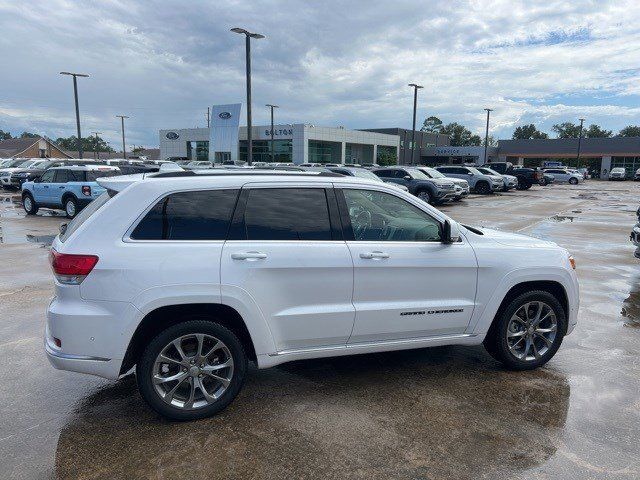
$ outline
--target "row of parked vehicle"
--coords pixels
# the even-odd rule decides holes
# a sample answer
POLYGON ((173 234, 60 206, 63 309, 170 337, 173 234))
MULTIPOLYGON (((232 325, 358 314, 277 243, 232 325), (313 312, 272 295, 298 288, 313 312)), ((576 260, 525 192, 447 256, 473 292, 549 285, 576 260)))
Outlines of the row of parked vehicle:
POLYGON ((36 214, 39 208, 63 209, 68 218, 72 218, 92 200, 104 192, 95 179, 114 175, 156 172, 163 168, 190 170, 204 170, 213 168, 232 169, 261 169, 291 171, 314 171, 335 173, 388 183, 409 192, 424 201, 433 205, 462 200, 472 192, 480 194, 490 194, 496 191, 525 190, 534 185, 548 185, 554 182, 565 182, 576 184, 585 179, 582 173, 561 168, 540 169, 517 167, 508 162, 493 163, 477 167, 468 165, 418 166, 398 166, 321 164, 259 163, 249 167, 239 162, 213 166, 210 162, 198 161, 158 161, 120 160, 94 161, 43 159, 12 159, 0 163, 0 183, 3 188, 21 190, 24 209, 29 214, 36 214))

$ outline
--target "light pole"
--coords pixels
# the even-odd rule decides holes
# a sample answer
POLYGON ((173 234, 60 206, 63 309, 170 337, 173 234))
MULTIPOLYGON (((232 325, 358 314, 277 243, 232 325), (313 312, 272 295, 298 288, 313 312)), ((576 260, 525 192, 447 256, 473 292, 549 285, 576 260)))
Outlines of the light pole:
POLYGON ((123 154, 125 161, 127 158, 125 142, 125 140, 124 119, 130 117, 123 115, 117 115, 115 116, 121 118, 121 122, 122 142, 123 154))
POLYGON ((486 125, 485 135, 484 156, 483 163, 488 163, 487 158, 488 138, 489 124, 490 112, 494 110, 493 109, 487 108, 483 109, 487 112, 486 125))
POLYGON ((77 127, 77 142, 79 157, 81 160, 83 157, 83 152, 81 132, 80 124, 79 111, 79 107, 77 87, 77 77, 89 77, 89 74, 84 74, 68 72, 60 72, 61 75, 68 75, 73 77, 74 96, 75 102, 76 121, 77 127))
POLYGON ((96 153, 97 155, 97 159, 99 159, 98 144, 98 135, 103 133, 101 132, 91 132, 94 136, 95 134, 94 151, 94 159, 96 159, 96 153))
POLYGON ((423 86, 412 83, 407 85, 414 88, 413 114, 412 132, 411 149, 411 157, 410 164, 413 165, 414 163, 415 141, 416 116, 417 104, 417 93, 418 89, 422 89, 423 86))
POLYGON ((265 36, 257 33, 253 33, 241 28, 236 27, 231 29, 232 32, 245 35, 246 65, 246 80, 247 102, 247 138, 248 142, 247 159, 247 164, 252 166, 252 133, 251 110, 251 67, 250 44, 250 39, 253 38, 258 39, 265 38, 265 36))
POLYGON ((274 109, 279 107, 278 105, 266 104, 266 106, 270 108, 271 125, 271 129, 270 133, 271 137, 271 161, 275 163, 274 142, 274 109))
POLYGON ((583 131, 583 124, 585 119, 584 118, 580 118, 580 127, 578 143, 577 156, 577 163, 576 168, 580 167, 579 163, 580 161, 581 147, 581 143, 583 131))

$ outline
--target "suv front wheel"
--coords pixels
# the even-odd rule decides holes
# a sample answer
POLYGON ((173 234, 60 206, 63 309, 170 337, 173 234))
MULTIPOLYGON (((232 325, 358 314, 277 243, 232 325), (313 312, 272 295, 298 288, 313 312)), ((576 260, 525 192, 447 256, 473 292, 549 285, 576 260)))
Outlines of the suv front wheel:
POLYGON ((139 390, 145 401, 158 413, 170 419, 183 421, 208 417, 222 410, 236 397, 242 386, 247 366, 247 359, 242 345, 234 333, 221 325, 208 320, 190 320, 168 328, 155 337, 146 348, 137 364, 136 373, 139 390))
POLYGON ((38 211, 39 208, 32 196, 28 193, 27 193, 23 195, 23 199, 22 199, 25 212, 29 215, 35 215, 38 211))
POLYGON ((561 345, 566 327, 566 318, 564 310, 559 301, 551 293, 544 291, 532 291, 520 295, 511 301, 495 320, 484 341, 485 348, 494 358, 502 363, 508 368, 516 370, 525 370, 534 369, 547 363, 554 355, 561 345))

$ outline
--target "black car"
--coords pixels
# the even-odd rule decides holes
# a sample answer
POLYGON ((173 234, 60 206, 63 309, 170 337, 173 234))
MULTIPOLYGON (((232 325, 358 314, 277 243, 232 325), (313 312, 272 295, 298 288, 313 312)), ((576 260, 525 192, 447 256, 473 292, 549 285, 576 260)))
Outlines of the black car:
POLYGON ((37 168, 26 168, 12 172, 10 179, 10 188, 21 189, 23 183, 27 181, 31 181, 39 177, 49 168, 57 166, 63 166, 67 163, 61 160, 57 161, 53 160, 42 164, 37 168))
MULTIPOLYGON (((544 174, 540 169, 515 166, 510 162, 490 162, 481 166, 490 168, 501 174, 511 175, 516 177, 518 180, 518 184, 517 189, 524 190, 531 188, 532 185, 540 184, 544 184, 544 174)), ((547 178, 547 181, 554 181, 551 179, 547 178)))

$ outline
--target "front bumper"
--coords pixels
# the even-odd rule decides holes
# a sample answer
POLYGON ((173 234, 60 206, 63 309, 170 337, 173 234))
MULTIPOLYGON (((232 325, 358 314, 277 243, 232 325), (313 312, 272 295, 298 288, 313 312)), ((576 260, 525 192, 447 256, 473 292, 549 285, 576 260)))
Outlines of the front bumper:
POLYGON ((2 185, 4 187, 10 187, 11 185, 11 180, 10 176, 2 176, 4 177, 0 177, 0 185, 2 185))

